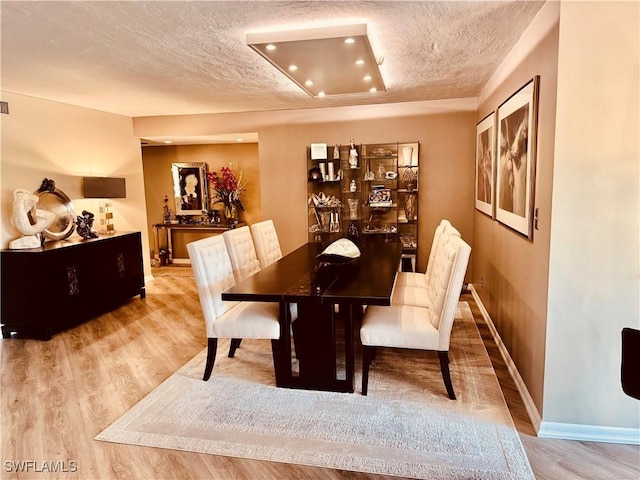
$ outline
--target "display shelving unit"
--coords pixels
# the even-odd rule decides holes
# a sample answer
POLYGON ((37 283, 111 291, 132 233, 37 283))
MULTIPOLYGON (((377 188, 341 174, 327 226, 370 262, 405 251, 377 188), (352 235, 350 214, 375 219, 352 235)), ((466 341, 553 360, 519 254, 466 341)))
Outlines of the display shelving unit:
POLYGON ((357 162, 350 161, 350 145, 327 146, 322 150, 322 144, 310 146, 307 151, 308 181, 308 229, 309 241, 328 243, 342 237, 348 237, 357 242, 388 241, 400 241, 403 245, 402 270, 415 270, 418 240, 419 142, 397 143, 355 145, 357 162))

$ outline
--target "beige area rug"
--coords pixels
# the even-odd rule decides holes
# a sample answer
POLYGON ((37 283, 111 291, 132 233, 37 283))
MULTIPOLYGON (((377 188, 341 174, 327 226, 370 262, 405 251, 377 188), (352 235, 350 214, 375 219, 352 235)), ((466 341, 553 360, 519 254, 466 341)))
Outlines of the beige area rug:
POLYGON ((424 479, 534 479, 533 474, 507 408, 496 377, 467 303, 460 302, 452 336, 450 355, 452 380, 458 398, 455 402, 448 399, 441 376, 437 355, 433 352, 381 350, 371 368, 368 397, 360 394, 360 358, 356 364, 356 394, 282 389, 275 387, 270 342, 244 340, 234 359, 226 358, 228 342, 220 342, 213 375, 207 383, 202 381, 206 352, 201 352, 96 438, 104 441, 254 459, 424 479))

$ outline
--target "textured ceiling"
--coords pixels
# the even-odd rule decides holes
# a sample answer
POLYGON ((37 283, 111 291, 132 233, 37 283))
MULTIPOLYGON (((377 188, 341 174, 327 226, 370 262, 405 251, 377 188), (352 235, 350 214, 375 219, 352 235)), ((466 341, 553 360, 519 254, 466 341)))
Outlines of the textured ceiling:
POLYGON ((191 1, 15 2, 3 0, 0 4, 1 28, 1 86, 2 90, 134 117, 143 116, 275 110, 475 97, 542 6, 543 2, 379 1, 243 1, 223 2, 191 1), (359 22, 367 23, 369 36, 376 59, 384 58, 381 69, 388 91, 375 94, 359 94, 320 98, 310 97, 246 45, 246 33, 251 32, 359 22))

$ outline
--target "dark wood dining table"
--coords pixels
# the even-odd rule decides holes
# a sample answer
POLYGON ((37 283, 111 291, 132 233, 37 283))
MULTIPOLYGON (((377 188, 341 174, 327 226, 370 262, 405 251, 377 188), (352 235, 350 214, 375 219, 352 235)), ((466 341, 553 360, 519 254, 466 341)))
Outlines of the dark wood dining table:
POLYGON ((403 247, 397 242, 371 242, 360 245, 361 255, 357 261, 342 266, 326 265, 318 269, 319 261, 317 257, 327 245, 320 243, 307 243, 267 267, 222 293, 222 300, 276 302, 280 304, 280 338, 274 351, 274 366, 277 386, 281 387, 344 392, 354 392, 355 349, 354 332, 355 321, 361 320, 364 305, 390 305, 393 288, 403 247), (290 304, 296 304, 298 316, 292 325, 290 311, 290 304), (292 335, 298 370, 293 369, 292 345, 292 335))

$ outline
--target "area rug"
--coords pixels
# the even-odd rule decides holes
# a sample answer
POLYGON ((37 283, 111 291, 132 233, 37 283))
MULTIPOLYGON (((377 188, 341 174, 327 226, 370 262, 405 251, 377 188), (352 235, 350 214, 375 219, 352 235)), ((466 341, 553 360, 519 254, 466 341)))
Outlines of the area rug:
POLYGON ((171 449, 413 478, 436 479, 534 479, 533 474, 507 408, 496 377, 467 303, 460 302, 451 337, 450 369, 457 400, 449 401, 441 376, 437 355, 433 352, 381 349, 371 367, 368 397, 360 394, 360 363, 358 355, 356 374, 356 393, 350 394, 276 388, 269 341, 245 340, 233 359, 226 358, 226 343, 221 341, 213 374, 208 383, 201 380, 207 351, 200 353, 114 423, 97 436, 96 440, 171 449))

